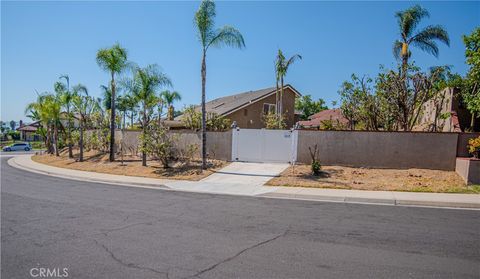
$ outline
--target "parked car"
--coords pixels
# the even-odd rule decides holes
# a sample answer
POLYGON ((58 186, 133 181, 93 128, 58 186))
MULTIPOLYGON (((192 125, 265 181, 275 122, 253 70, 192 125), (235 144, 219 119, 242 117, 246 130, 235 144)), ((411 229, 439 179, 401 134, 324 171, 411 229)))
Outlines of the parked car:
POLYGON ((3 149, 3 151, 9 152, 10 151, 28 151, 32 149, 31 145, 28 143, 15 143, 8 146, 5 146, 3 149))

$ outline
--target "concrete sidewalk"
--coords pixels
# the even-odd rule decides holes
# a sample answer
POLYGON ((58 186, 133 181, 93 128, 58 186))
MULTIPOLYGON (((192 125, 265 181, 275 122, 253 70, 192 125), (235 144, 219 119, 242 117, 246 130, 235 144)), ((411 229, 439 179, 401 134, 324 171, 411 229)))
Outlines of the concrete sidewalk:
POLYGON ((200 181, 180 181, 106 174, 73 170, 48 166, 32 161, 29 155, 20 155, 12 158, 8 161, 9 165, 29 171, 71 179, 138 187, 197 192, 252 196, 323 201, 365 203, 394 205, 448 207, 480 209, 480 195, 476 194, 421 193, 384 191, 347 190, 293 187, 277 187, 263 186, 271 177, 281 172, 287 166, 283 164, 265 164, 243 163, 233 163, 220 171, 200 181))

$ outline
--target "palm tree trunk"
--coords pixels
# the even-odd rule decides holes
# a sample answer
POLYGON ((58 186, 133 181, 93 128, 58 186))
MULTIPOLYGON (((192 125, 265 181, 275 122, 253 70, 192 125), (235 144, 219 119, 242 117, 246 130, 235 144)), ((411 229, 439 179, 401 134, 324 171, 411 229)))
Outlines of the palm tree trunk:
POLYGON ((276 82, 276 102, 275 109, 277 117, 278 119, 279 111, 279 81, 277 77, 276 82))
POLYGON ((281 128, 281 124, 283 115, 283 99, 284 83, 284 79, 282 75, 281 80, 280 103, 280 112, 278 124, 278 127, 281 128))
POLYGON ((54 142, 55 156, 59 156, 58 143, 58 130, 57 125, 58 124, 54 123, 54 142))
POLYGON ((115 87, 114 74, 112 71, 111 76, 111 107, 110 128, 110 150, 109 161, 112 162, 115 160, 115 87))
POLYGON ((83 129, 83 118, 82 116, 79 125, 80 132, 79 139, 79 161, 82 162, 83 162, 83 129))
POLYGON ((68 125, 67 134, 68 142, 68 146, 69 158, 73 158, 72 141, 71 134, 71 130, 72 126, 70 112, 70 107, 68 104, 67 109, 68 125))
MULTIPOLYGON (((144 102, 143 107, 143 122, 142 126, 143 132, 143 137, 145 140, 146 135, 147 131, 146 130, 147 126, 146 115, 146 105, 144 102)), ((142 166, 147 166, 147 161, 146 163, 147 156, 145 151, 146 145, 146 143, 144 139, 143 143, 142 160, 142 166)))
POLYGON ((206 83, 206 50, 204 50, 203 53, 201 70, 202 88, 202 98, 201 102, 202 110, 202 168, 204 171, 207 167, 207 165, 206 158, 207 160, 206 139, 206 109, 205 105, 206 99, 205 89, 206 83))

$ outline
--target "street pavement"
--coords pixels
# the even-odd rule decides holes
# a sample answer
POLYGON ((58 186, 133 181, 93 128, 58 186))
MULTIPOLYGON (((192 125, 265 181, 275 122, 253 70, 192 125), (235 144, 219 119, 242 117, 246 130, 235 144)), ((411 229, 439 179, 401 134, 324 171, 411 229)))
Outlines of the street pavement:
POLYGON ((6 164, 7 158, 1 158, 1 278, 33 278, 30 273, 37 275, 40 267, 61 272, 67 267, 68 278, 388 278, 480 278, 480 211, 471 210, 403 207, 275 199, 268 198, 169 191, 112 185, 58 178, 13 168, 6 164))

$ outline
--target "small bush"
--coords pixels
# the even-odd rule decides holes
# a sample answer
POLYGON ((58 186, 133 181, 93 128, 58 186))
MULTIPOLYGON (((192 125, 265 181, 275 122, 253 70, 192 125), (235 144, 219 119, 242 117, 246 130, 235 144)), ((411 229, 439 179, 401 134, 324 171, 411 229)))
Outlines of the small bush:
POLYGON ((312 161, 311 166, 312 174, 315 176, 319 176, 321 173, 321 165, 317 158, 318 150, 318 146, 319 145, 315 144, 313 150, 313 152, 311 147, 309 147, 309 150, 312 161))
POLYGON ((468 148, 469 153, 473 155, 475 158, 479 158, 480 156, 480 136, 477 138, 473 138, 469 139, 468 148))
POLYGON ((262 119, 264 123, 266 129, 285 129, 286 127, 286 117, 287 116, 283 115, 280 116, 274 113, 266 113, 268 114, 263 114, 262 119))

